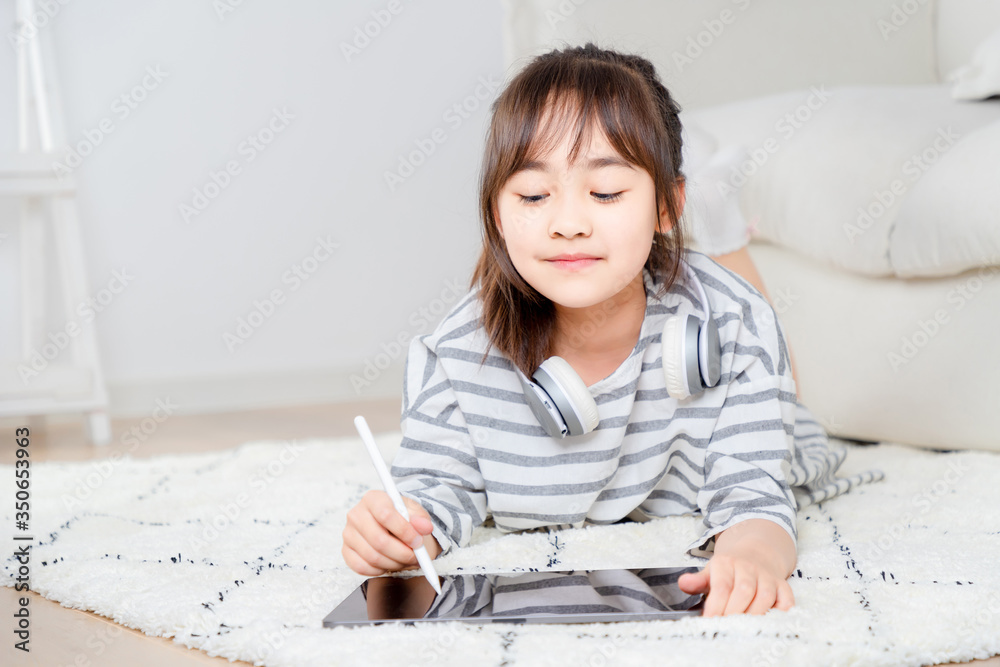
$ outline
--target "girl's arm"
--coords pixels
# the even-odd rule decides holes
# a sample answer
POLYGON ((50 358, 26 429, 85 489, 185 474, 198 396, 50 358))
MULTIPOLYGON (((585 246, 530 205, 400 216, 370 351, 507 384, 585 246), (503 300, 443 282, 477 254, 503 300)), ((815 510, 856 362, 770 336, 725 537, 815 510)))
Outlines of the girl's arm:
POLYGON ((429 334, 411 339, 405 366, 401 425, 402 441, 390 471, 412 518, 409 523, 395 510, 385 491, 370 490, 348 514, 348 522, 343 534, 345 562, 356 572, 371 576, 385 572, 417 567, 413 549, 422 540, 431 558, 469 542, 473 528, 483 523, 487 511, 484 485, 469 430, 452 384, 437 352, 442 352, 429 334))
POLYGON ((702 271, 702 282, 719 307, 715 313, 723 346, 721 383, 704 394, 705 405, 719 406, 703 461, 703 479, 696 500, 705 518, 706 530, 688 552, 711 559, 702 571, 683 576, 679 582, 685 593, 707 593, 704 614, 763 613, 773 607, 788 609, 794 602, 787 580, 796 562, 796 503, 788 478, 795 450, 796 398, 786 347, 777 315, 757 289, 719 269, 702 271))
MULTIPOLYGON (((766 290, 764 283, 745 245, 737 250, 724 254, 712 256, 713 260, 742 277, 752 285, 773 305, 771 298, 766 290)), ((788 346, 789 360, 792 375, 798 388, 799 384, 795 369, 794 356, 789 342, 788 346)))
MULTIPOLYGON (((415 337, 410 343, 405 366, 401 426, 402 440, 390 470, 400 494, 417 502, 426 510, 434 525, 433 535, 442 554, 469 543, 473 529, 484 522, 488 514, 484 480, 480 470, 475 445, 455 388, 441 357, 468 352, 465 348, 449 339, 454 329, 439 327, 435 334, 415 337)), ((464 316, 455 318, 449 325, 460 329, 468 319, 464 316)))

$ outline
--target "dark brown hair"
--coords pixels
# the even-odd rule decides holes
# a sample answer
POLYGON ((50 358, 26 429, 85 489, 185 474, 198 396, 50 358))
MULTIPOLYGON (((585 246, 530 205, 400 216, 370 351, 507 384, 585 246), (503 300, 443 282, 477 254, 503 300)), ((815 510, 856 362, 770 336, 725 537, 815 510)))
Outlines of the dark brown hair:
POLYGON ((491 106, 492 116, 486 140, 480 183, 480 213, 484 244, 469 286, 479 285, 483 324, 492 345, 505 354, 529 378, 549 353, 556 313, 553 303, 527 283, 514 267, 498 228, 497 199, 506 182, 527 163, 546 151, 552 140, 561 137, 565 126, 575 120, 575 135, 569 158, 573 162, 594 123, 602 129, 612 147, 627 161, 646 170, 655 184, 658 223, 660 204, 665 203, 673 227, 665 234, 656 229, 645 267, 659 285, 657 295, 664 295, 678 275, 683 244, 682 231, 678 223, 682 208, 675 189, 682 182, 680 109, 660 81, 652 64, 640 56, 623 54, 588 43, 584 46, 551 51, 533 59, 511 80, 491 106), (553 112, 544 137, 535 136, 546 110, 553 112))

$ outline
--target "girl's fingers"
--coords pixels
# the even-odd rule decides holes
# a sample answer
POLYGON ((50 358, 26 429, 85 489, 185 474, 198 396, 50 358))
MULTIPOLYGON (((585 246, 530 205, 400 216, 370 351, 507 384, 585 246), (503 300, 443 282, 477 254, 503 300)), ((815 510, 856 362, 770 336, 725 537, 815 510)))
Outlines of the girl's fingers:
POLYGON ((344 530, 344 544, 351 549, 371 568, 386 571, 397 571, 416 562, 413 551, 386 532, 373 519, 367 531, 355 525, 349 523, 344 530))
POLYGON ((678 587, 684 592, 690 594, 696 594, 703 593, 708 589, 709 576, 706 568, 698 572, 691 572, 682 574, 678 579, 678 587))
POLYGON ((709 574, 710 578, 709 591, 705 601, 703 616, 709 616, 721 615, 724 611, 732 590, 734 581, 734 573, 731 563, 719 561, 712 564, 709 574))
POLYGON ((726 615, 743 613, 748 609, 757 592, 758 580, 755 569, 745 566, 735 565, 733 569, 734 573, 729 599, 722 614, 726 615))
POLYGON ((794 596, 790 585, 786 579, 778 582, 776 593, 777 595, 774 607, 781 610, 787 610, 794 606, 795 604, 794 596))
MULTIPOLYGON (((416 568, 417 562, 413 549, 424 545, 424 536, 396 510, 389 497, 384 491, 373 490, 366 493, 360 502, 347 513, 347 523, 343 532, 344 547, 342 552, 348 565, 356 572, 373 576, 389 571, 416 568)), ((418 503, 404 497, 408 513, 418 518, 418 523, 430 523, 429 515, 418 503)))
POLYGON ((777 594, 777 582, 768 575, 766 575, 757 580, 757 584, 756 593, 747 611, 750 614, 764 614, 774 606, 777 594))
MULTIPOLYGON (((378 525, 378 530, 373 526, 364 512, 359 512, 355 517, 355 524, 359 531, 376 549, 400 561, 415 562, 415 558, 406 556, 400 547, 395 546, 395 542, 401 543, 403 549, 407 548, 411 550, 423 545, 423 536, 397 511, 385 492, 368 492, 363 499, 362 503, 371 517, 378 525), (394 541, 387 539, 388 534, 394 537, 394 541)), ((420 512, 425 513, 421 507, 420 512)))
POLYGON ((428 535, 433 531, 434 525, 427 511, 416 501, 403 495, 403 500, 407 507, 409 513, 411 525, 422 535, 428 535))
POLYGON ((367 576, 378 576, 383 574, 387 571, 373 567, 345 543, 342 548, 342 555, 349 568, 359 574, 367 576))

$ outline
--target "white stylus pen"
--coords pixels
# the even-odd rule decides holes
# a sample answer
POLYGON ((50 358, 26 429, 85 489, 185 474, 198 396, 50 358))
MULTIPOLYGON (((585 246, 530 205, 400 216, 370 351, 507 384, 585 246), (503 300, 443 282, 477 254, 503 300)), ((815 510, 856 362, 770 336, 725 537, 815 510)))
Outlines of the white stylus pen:
MULTIPOLYGON (((353 420, 356 428, 362 438, 386 492, 392 501, 395 508, 402 515, 405 520, 409 521, 409 515, 402 498, 398 491, 375 443, 371 432, 363 416, 359 415, 353 420)), ((430 557, 425 547, 422 545, 414 550, 415 555, 425 577, 438 594, 442 592, 439 582, 439 577, 433 565, 430 557)))

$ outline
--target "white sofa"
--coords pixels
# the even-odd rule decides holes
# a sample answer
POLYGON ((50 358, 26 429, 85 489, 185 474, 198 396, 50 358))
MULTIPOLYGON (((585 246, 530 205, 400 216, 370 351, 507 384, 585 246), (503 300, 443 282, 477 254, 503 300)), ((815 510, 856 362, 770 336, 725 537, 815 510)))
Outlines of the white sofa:
MULTIPOLYGON (((860 440, 889 441, 941 449, 974 448, 1000 451, 1000 155, 1000 99, 969 101, 953 99, 959 87, 947 75, 983 56, 981 45, 1000 28, 1000 2, 989 0, 846 0, 822 3, 787 0, 714 0, 695 3, 679 0, 505 0, 504 48, 509 77, 538 52, 588 42, 642 54, 654 62, 664 83, 681 104, 685 121, 699 125, 723 145, 741 145, 748 159, 730 178, 754 235, 749 248, 785 328, 797 368, 800 398, 835 436, 860 440)), ((966 67, 965 78, 989 75, 966 67)))

